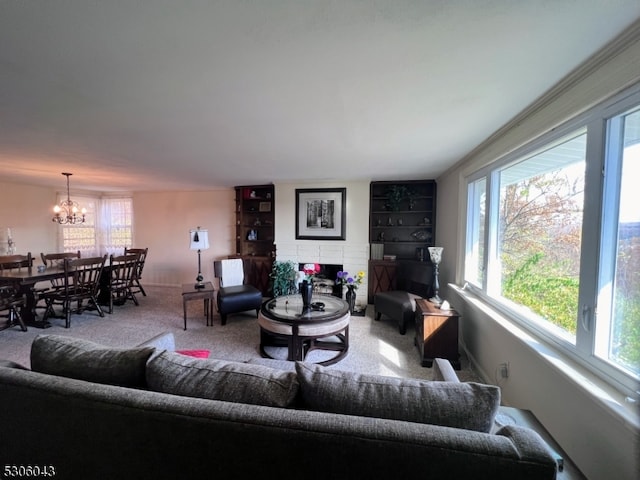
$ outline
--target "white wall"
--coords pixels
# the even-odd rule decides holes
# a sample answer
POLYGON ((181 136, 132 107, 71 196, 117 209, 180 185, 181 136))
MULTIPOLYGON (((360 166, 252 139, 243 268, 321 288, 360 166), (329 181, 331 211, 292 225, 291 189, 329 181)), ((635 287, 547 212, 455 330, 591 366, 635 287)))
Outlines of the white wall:
MULTIPOLYGON (((275 184, 275 229, 276 257, 279 261, 291 260, 297 263, 312 263, 342 264, 344 270, 353 273, 360 271, 368 272, 369 246, 369 182, 334 182, 330 183, 313 183, 275 184), (346 240, 335 241, 295 240, 295 190, 299 188, 342 188, 346 188, 346 240)), ((367 305, 367 275, 358 290, 356 304, 367 305)))
POLYGON ((52 222, 53 208, 57 201, 55 189, 10 183, 0 182, 0 188, 3 200, 0 204, 0 255, 7 255, 6 228, 11 226, 13 241, 14 239, 17 254, 26 254, 31 251, 36 265, 41 263, 40 253, 57 252, 56 237, 58 225, 52 222))
POLYGON ((510 362, 510 377, 501 383, 503 398, 506 404, 532 410, 589 479, 638 478, 638 454, 640 445, 637 429, 632 427, 603 400, 597 398, 576 381, 578 369, 563 368, 563 359, 555 351, 544 357, 519 337, 479 306, 463 300, 445 285, 448 280, 462 284, 466 202, 465 175, 492 161, 627 86, 640 81, 640 33, 637 28, 624 45, 619 45, 595 59, 590 65, 548 96, 548 100, 540 103, 445 174, 438 179, 437 243, 446 247, 442 265, 443 293, 462 312, 461 329, 462 343, 486 380, 495 382, 494 371, 501 362, 510 362))
POLYGON ((213 261, 221 258, 225 258, 235 252, 235 193, 233 187, 208 191, 136 193, 133 197, 134 215, 134 247, 149 248, 148 258, 143 275, 145 284, 156 285, 178 285, 182 283, 194 282, 198 272, 197 252, 189 249, 189 230, 198 226, 208 230, 210 248, 201 252, 201 268, 205 281, 214 281, 213 261))

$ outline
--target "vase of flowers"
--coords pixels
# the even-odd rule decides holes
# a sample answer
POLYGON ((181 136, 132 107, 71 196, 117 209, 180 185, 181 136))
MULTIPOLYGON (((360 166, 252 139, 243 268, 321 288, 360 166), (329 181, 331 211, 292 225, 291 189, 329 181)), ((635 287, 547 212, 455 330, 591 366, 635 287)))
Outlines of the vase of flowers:
POLYGON ((344 271, 341 271, 337 273, 336 283, 343 286, 346 286, 347 290, 345 295, 345 299, 349 306, 349 311, 352 315, 354 310, 355 305, 356 295, 356 291, 358 287, 362 282, 365 275, 363 271, 358 272, 355 276, 350 276, 348 272, 344 271))
POLYGON ((313 290, 313 279, 314 275, 320 271, 320 266, 321 265, 317 264, 310 263, 303 266, 303 270, 305 277, 303 281, 298 284, 300 293, 302 297, 303 303, 303 308, 307 309, 310 307, 313 290))

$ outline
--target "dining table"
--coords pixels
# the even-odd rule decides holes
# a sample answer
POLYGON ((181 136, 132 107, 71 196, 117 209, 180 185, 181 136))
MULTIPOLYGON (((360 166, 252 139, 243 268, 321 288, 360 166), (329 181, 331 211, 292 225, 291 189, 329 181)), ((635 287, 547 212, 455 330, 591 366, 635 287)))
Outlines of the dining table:
POLYGON ((18 269, 4 270, 0 270, 0 283, 10 283, 14 285, 20 295, 24 294, 26 298, 26 304, 21 309, 20 313, 25 324, 37 328, 47 328, 51 326, 50 322, 39 319, 35 311, 35 307, 38 301, 34 287, 37 283, 57 279, 64 278, 66 270, 62 267, 47 267, 44 269, 35 267, 23 267, 18 269))

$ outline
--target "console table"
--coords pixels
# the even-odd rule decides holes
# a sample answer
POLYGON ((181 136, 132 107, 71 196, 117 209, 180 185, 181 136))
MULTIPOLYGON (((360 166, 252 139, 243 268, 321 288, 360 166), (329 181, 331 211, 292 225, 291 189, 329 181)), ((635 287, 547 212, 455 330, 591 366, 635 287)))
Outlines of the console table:
POLYGON ((422 366, 431 367, 434 358, 443 358, 449 360, 456 370, 460 369, 458 346, 458 326, 459 314, 454 310, 442 310, 426 299, 417 299, 415 315, 416 329, 415 344, 419 351, 422 366))

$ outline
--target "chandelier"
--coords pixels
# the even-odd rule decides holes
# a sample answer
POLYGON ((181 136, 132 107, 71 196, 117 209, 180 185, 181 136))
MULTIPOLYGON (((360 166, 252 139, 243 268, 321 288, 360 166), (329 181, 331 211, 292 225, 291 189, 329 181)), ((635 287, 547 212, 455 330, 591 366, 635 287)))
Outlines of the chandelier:
POLYGON ((70 199, 69 178, 72 174, 63 172, 62 175, 66 176, 67 180, 67 196, 66 200, 61 201, 59 205, 53 206, 54 216, 51 221, 61 224, 76 224, 85 222, 86 209, 84 208, 80 209, 78 203, 73 201, 70 199))

